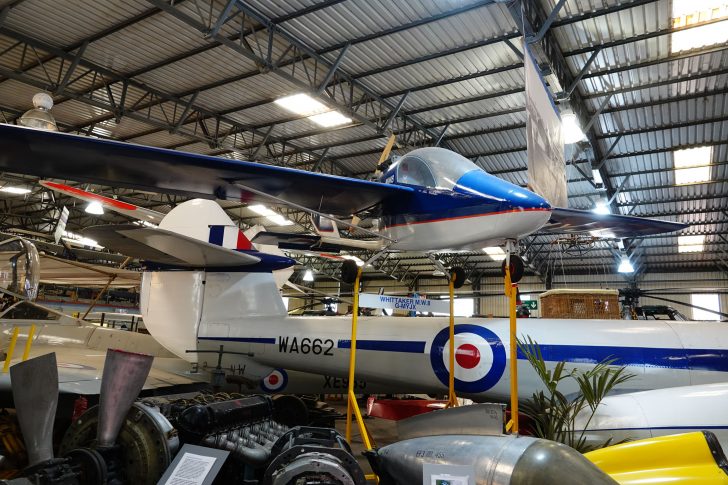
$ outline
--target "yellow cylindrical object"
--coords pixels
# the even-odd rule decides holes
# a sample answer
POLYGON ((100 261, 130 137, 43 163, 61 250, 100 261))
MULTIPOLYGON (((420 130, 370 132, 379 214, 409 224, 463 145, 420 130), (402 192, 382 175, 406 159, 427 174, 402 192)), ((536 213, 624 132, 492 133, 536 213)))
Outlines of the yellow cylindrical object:
POLYGON ((510 383, 511 405, 511 417, 512 425, 510 431, 517 434, 519 429, 518 416, 518 379, 517 356, 517 325, 516 312, 517 284, 512 284, 509 298, 510 340, 510 367, 511 375, 510 383))
POLYGON ((449 323, 449 385, 448 402, 447 407, 457 407, 457 399, 454 382, 455 380, 455 343, 454 320, 454 287, 456 275, 452 274, 450 278, 449 287, 450 308, 449 323))
POLYGON ((14 327, 7 354, 6 359, 4 363, 3 369, 3 373, 7 373, 9 371, 10 363, 12 359, 14 352, 18 336, 19 331, 19 327, 14 327))
POLYGON ((22 358, 22 361, 26 361, 28 359, 32 344, 32 340, 36 329, 36 327, 33 323, 30 328, 25 346, 24 351, 22 358))
POLYGON ((349 443, 351 439, 351 429, 352 421, 351 417, 353 408, 357 408, 358 412, 358 407, 355 401, 354 388, 354 383, 356 360, 356 345, 359 303, 359 287, 362 270, 358 268, 353 290, 353 302, 352 323, 350 351, 348 388, 347 395, 347 412, 345 432, 345 438, 349 443))
POLYGON ((604 448, 584 454, 589 460, 619 483, 625 485, 632 485, 650 483, 679 483, 683 485, 728 485, 728 475, 717 464, 703 431, 645 439, 604 448))

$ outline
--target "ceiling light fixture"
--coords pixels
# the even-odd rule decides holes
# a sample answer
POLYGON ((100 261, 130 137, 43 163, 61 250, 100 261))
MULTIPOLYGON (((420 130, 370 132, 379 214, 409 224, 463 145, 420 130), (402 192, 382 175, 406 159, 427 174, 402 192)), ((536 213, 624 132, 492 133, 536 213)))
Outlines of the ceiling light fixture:
POLYGON ((501 261, 505 259, 506 255, 503 249, 499 247, 486 247, 482 249, 489 257, 495 261, 501 261))
POLYGON ((86 206, 85 211, 87 213, 95 215, 103 215, 104 213, 104 209, 101 203, 97 201, 92 201, 86 206))
POLYGON ((254 205, 249 205, 248 208, 254 212, 264 217, 273 223, 280 226, 284 226, 293 225, 294 223, 281 215, 261 204, 254 205))
POLYGON ((596 208, 592 209, 592 212, 597 214, 606 215, 611 214, 611 211, 609 205, 604 201, 599 201, 600 202, 597 202, 595 207, 596 208))
POLYGON ((634 268, 627 257, 623 256, 619 266, 618 268, 618 272, 621 273, 632 273, 634 272, 634 268))
MULTIPOLYGON (((680 28, 702 22, 724 18, 728 20, 728 3, 724 0, 673 0, 671 18, 673 28, 680 28)), ((728 30, 724 22, 718 22, 677 32, 671 33, 671 45, 670 49, 672 53, 728 42, 728 30)))
POLYGON ((685 235, 683 236, 678 236, 678 252, 681 253, 700 252, 704 251, 705 235, 685 235))
POLYGON ((18 195, 23 195, 28 194, 32 191, 31 190, 26 188, 7 186, 0 188, 0 191, 11 194, 18 195))
POLYGON ((314 277, 313 273, 311 269, 307 269, 304 274, 302 279, 304 280, 302 281, 312 282, 314 281, 314 277))
POLYGON ((310 120, 321 126, 326 127, 331 127, 338 126, 346 124, 351 123, 352 119, 343 115, 337 111, 331 111, 315 115, 309 117, 310 120))
POLYGON ((585 139, 586 137, 582 129, 574 112, 568 109, 561 114, 563 138, 565 144, 573 144, 585 139))
POLYGON ((295 94, 274 100, 276 104, 290 111, 300 115, 306 116, 324 112, 328 109, 324 104, 314 99, 307 94, 303 93, 295 94))
POLYGON ((711 180, 711 174, 712 146, 704 146, 695 148, 678 150, 674 151, 673 155, 675 171, 675 183, 681 185, 705 182, 711 180))

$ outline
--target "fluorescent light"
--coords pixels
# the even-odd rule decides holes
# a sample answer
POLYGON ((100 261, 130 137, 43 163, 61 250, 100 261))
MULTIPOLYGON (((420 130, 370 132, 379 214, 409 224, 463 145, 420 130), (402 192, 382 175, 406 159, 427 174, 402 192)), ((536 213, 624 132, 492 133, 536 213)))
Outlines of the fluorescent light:
POLYGON ((280 226, 284 226, 293 225, 294 223, 283 216, 279 214, 276 214, 271 216, 267 216, 266 218, 273 223, 280 226))
POLYGON ((69 231, 63 231, 63 237, 73 243, 97 248, 104 248, 99 245, 97 241, 80 235, 69 231))
POLYGON ((277 225, 281 226, 285 226, 294 224, 293 222, 287 219, 283 216, 270 209, 263 205, 259 204, 255 205, 249 205, 247 208, 258 214, 265 217, 270 221, 277 225))
POLYGON ((314 277, 313 273, 311 269, 307 269, 304 274, 303 279, 303 281, 312 282, 314 281, 314 277))
POLYGON ((585 134, 580 126, 576 116, 573 112, 567 111, 561 115, 562 125, 562 130, 565 144, 573 144, 586 138, 585 134))
MULTIPOLYGON (((724 0, 672 0, 672 27, 677 28, 715 19, 724 18, 728 19, 728 3, 724 0)), ((725 23, 719 22, 682 31, 671 34, 671 52, 673 53, 711 45, 720 44, 728 42, 728 30, 725 23)))
POLYGON ((498 247, 486 247, 482 250, 491 257, 494 261, 501 261, 505 259, 506 255, 502 248, 498 247))
POLYGON ((597 214, 606 215, 611 214, 611 211, 609 205, 604 201, 599 201, 598 203, 597 201, 595 208, 591 211, 597 214))
POLYGON ((95 215, 103 215, 104 213, 104 209, 101 203, 97 201, 92 201, 86 206, 85 211, 87 213, 95 215))
POLYGON ((627 257, 622 257, 621 263, 620 264, 618 268, 618 272, 621 273, 632 273, 634 272, 634 268, 627 257))
POLYGON ((315 115, 309 117, 310 120, 321 126, 326 127, 332 127, 350 123, 352 120, 337 111, 331 111, 315 115))
POLYGON ((675 170, 675 178, 676 184, 687 184, 704 182, 711 180, 711 169, 710 165, 712 158, 712 146, 693 148, 673 151, 673 155, 675 170))
POLYGON ((7 186, 0 188, 0 191, 12 194, 19 195, 23 195, 27 194, 31 192, 31 190, 26 188, 7 186))
POLYGON ((705 235, 686 235, 684 236, 678 236, 678 249, 679 253, 700 252, 704 250, 705 235))
POLYGON ((307 94, 301 93, 292 95, 277 99, 274 103, 288 110, 300 115, 310 115, 323 112, 328 109, 324 104, 314 99, 307 94))
POLYGON ((355 262, 357 266, 362 267, 364 266, 365 262, 363 261, 359 258, 353 255, 352 255, 344 254, 346 255, 341 255, 342 258, 347 260, 351 260, 355 262))
POLYGON ((604 183, 600 172, 597 168, 592 170, 593 174, 593 180, 596 185, 603 185, 604 183))

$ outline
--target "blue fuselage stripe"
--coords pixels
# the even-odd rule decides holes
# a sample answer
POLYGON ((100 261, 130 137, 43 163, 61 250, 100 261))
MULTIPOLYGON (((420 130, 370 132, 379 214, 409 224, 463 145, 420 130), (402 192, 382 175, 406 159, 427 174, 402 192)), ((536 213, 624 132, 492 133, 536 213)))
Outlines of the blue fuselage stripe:
MULTIPOLYGON (((357 349, 360 350, 386 351, 391 352, 416 353, 424 353, 425 351, 426 342, 422 341, 391 341, 369 340, 357 340, 357 349)), ((351 349, 351 340, 339 340, 337 347, 343 349, 351 349)))
MULTIPOLYGON (((615 359, 614 365, 642 366, 658 368, 728 372, 728 349, 689 349, 601 346, 591 346, 540 344, 544 361, 555 362, 563 361, 576 364, 594 364, 609 359, 615 359)), ((427 342, 423 341, 361 340, 357 340, 357 349, 361 350, 425 354, 427 342)), ((200 340, 213 340, 268 344, 276 344, 276 338, 238 337, 199 337, 200 340)), ((336 348, 351 349, 351 340, 339 339, 336 348)), ((518 360, 527 360, 520 348, 518 354, 518 360)))
POLYGON ((263 338, 241 337, 198 337, 199 340, 210 340, 229 341, 247 343, 275 344, 277 339, 273 338, 263 338))

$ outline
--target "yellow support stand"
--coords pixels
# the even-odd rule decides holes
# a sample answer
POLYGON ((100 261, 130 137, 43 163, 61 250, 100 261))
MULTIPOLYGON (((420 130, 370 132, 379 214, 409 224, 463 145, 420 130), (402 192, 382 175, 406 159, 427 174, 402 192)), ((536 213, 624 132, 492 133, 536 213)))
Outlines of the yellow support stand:
POLYGON ((457 407, 458 405, 454 382, 455 378, 455 343, 454 320, 454 288, 456 276, 453 272, 450 277, 449 286, 450 309, 449 324, 449 383, 448 388, 449 388, 447 408, 453 407, 457 407))
POLYGON ((19 328, 15 326, 13 332, 8 349, 7 355, 4 364, 2 372, 6 374, 9 370, 11 360, 14 353, 16 343, 18 338, 19 328))
POLYGON ((356 347, 358 316, 359 302, 359 287, 362 270, 359 267, 354 285, 354 290, 350 355, 347 400, 347 412, 345 434, 345 439, 351 443, 352 411, 355 415, 363 442, 367 450, 373 449, 373 442, 367 430, 357 403, 354 391, 354 386, 356 359, 356 347))
POLYGON ((510 383, 511 405, 511 418, 506 425, 506 430, 517 434, 519 429, 518 416, 518 385, 517 362, 517 327, 516 312, 517 284, 511 282, 509 265, 505 265, 505 270, 504 293, 509 298, 510 342, 510 383))
POLYGON ((36 327, 33 323, 30 328, 25 346, 24 351, 22 358, 22 361, 26 361, 28 359, 32 344, 32 340, 36 329, 36 327))

